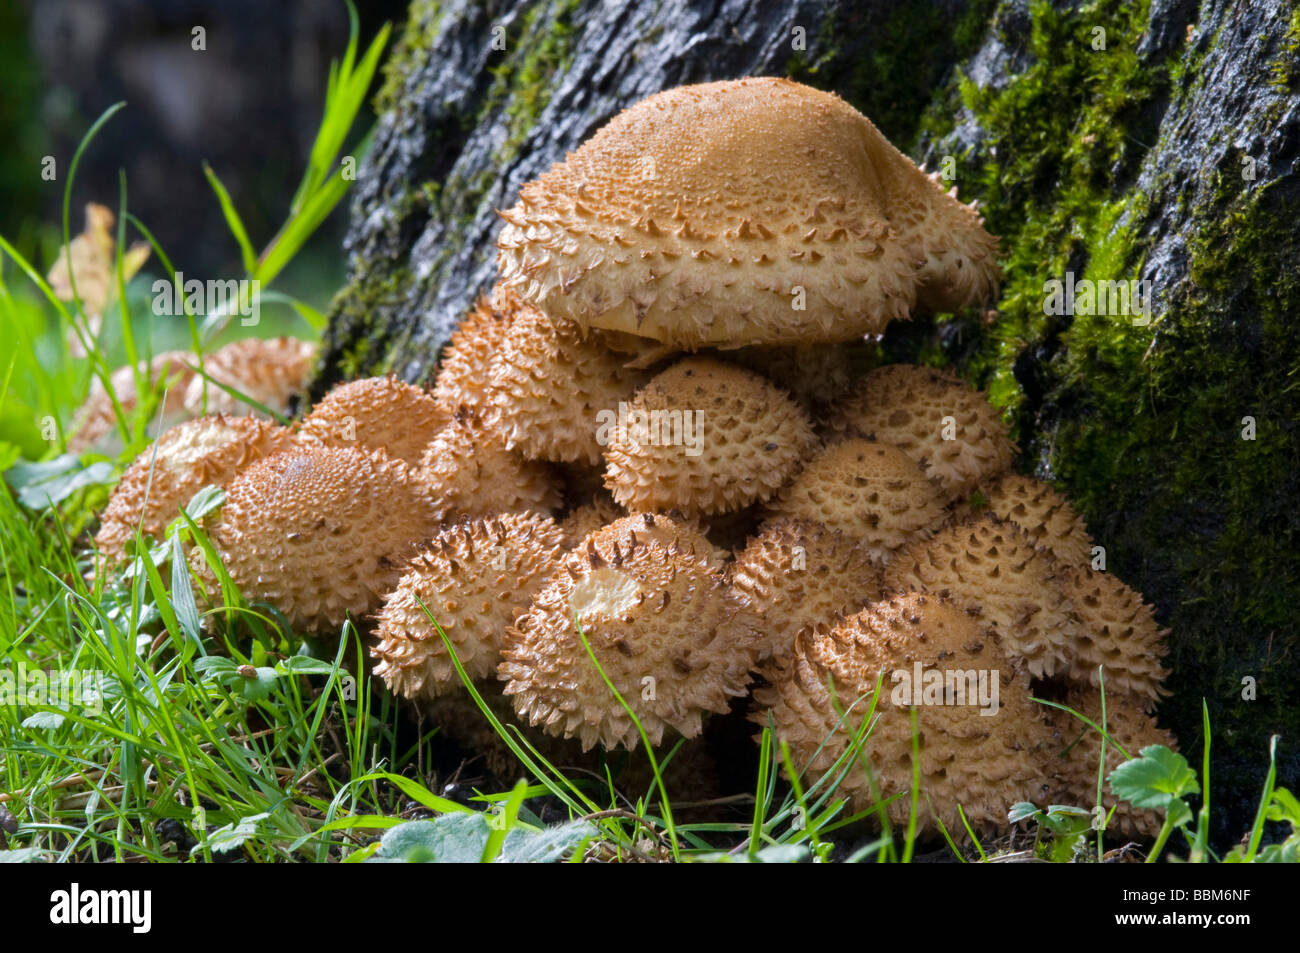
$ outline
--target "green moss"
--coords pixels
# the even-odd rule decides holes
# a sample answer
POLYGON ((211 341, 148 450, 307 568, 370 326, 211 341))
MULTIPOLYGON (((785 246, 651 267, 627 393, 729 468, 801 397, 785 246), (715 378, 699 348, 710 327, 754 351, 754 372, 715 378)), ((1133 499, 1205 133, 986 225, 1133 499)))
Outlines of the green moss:
POLYGON ((423 60, 441 30, 441 12, 438 0, 412 0, 408 12, 408 19, 397 43, 388 55, 382 68, 384 81, 373 102, 375 115, 383 115, 396 107, 401 98, 403 88, 411 73, 412 64, 423 60))

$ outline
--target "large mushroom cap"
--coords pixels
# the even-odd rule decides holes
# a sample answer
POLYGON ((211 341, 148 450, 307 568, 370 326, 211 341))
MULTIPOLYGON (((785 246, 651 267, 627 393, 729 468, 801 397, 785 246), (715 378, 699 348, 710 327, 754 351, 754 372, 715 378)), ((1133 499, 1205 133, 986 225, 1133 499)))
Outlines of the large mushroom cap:
POLYGON ((759 618, 763 639, 760 649, 760 660, 789 658, 797 634, 806 627, 834 620, 839 613, 846 614, 881 597, 881 575, 866 549, 845 535, 814 521, 782 519, 766 523, 729 566, 729 578, 734 588, 746 595, 759 618))
POLYGON ((437 621, 452 643, 466 673, 475 680, 493 673, 500 661, 500 638, 555 567, 566 546, 563 533, 551 519, 531 514, 505 514, 494 518, 466 521, 443 529, 427 548, 412 560, 394 591, 386 596, 378 617, 377 640, 371 653, 380 661, 375 670, 395 693, 412 698, 436 695, 460 686, 459 675, 429 614, 437 621))
POLYGON ((727 512, 770 498, 793 473, 814 440, 811 425, 803 411, 786 393, 754 373, 706 357, 684 359, 653 378, 627 405, 625 414, 617 412, 607 423, 607 484, 616 501, 631 511, 679 510, 697 515, 727 512))
POLYGON ((418 464, 425 448, 450 419, 429 394, 392 376, 359 379, 332 388, 303 420, 299 438, 305 442, 333 446, 359 445, 366 448, 383 449, 391 456, 412 465, 418 464))
POLYGON ((901 449, 925 466, 927 474, 945 484, 954 494, 962 494, 1008 470, 1017 453, 997 410, 978 392, 951 373, 919 365, 892 364, 874 370, 859 383, 851 395, 834 407, 831 422, 832 428, 865 437, 872 435, 901 449))
MULTIPOLYGON (((600 412, 616 412, 649 377, 647 372, 627 369, 621 356, 606 346, 602 332, 591 332, 571 322, 552 318, 515 299, 514 320, 501 341, 489 374, 488 399, 492 408, 492 427, 502 435, 506 445, 531 459, 596 464, 602 460, 602 447, 597 438, 600 412)), ((511 299, 515 295, 507 292, 497 297, 511 299)))
POLYGON ((549 314, 590 326, 629 332, 686 348, 717 344, 841 342, 881 331, 893 319, 907 317, 919 295, 950 308, 988 298, 997 280, 996 245, 972 210, 956 201, 889 143, 868 120, 837 96, 782 79, 753 78, 677 88, 653 95, 619 114, 562 163, 523 187, 498 241, 502 280, 549 314))
POLYGON ((1110 573, 1092 571, 1085 566, 1059 573, 1059 580, 1081 623, 1069 674, 1070 679, 1095 687, 1101 685, 1098 666, 1104 666, 1105 687, 1154 702, 1167 693, 1161 684, 1170 672, 1160 663, 1169 651, 1165 640, 1169 630, 1161 629, 1155 620, 1153 607, 1143 602, 1142 596, 1110 573))
POLYGON ((849 439, 822 449, 811 459, 770 508, 772 516, 816 521, 862 542, 875 561, 883 565, 891 559, 894 552, 912 539, 928 537, 930 529, 945 520, 949 495, 939 483, 928 478, 918 464, 895 446, 873 440, 849 439))
POLYGON ((950 595, 998 630, 1004 651, 1014 660, 1023 659, 1034 676, 1048 676, 1069 672, 1079 628, 1069 600, 1063 595, 1055 577, 1056 567, 1049 553, 1036 548, 1033 542, 1017 525, 989 516, 949 524, 928 540, 919 540, 905 547, 885 569, 884 582, 886 590, 913 590, 950 595))
POLYGON ((550 733, 579 738, 585 750, 596 744, 635 747, 639 737, 634 723, 606 685, 581 642, 579 626, 612 684, 636 713, 652 744, 658 744, 669 727, 689 738, 700 733, 705 712, 726 712, 730 698, 744 695, 759 640, 745 602, 689 543, 663 545, 658 524, 664 517, 639 515, 623 518, 592 535, 563 559, 560 568, 506 635, 499 672, 519 714, 550 733))
POLYGON ((934 829, 936 815, 954 836, 964 828, 957 809, 960 805, 973 827, 987 829, 1004 826, 1009 807, 1020 800, 1038 801, 1049 787, 1044 754, 1051 743, 1051 731, 997 642, 997 636, 955 604, 933 596, 911 593, 878 602, 834 626, 820 626, 797 637, 793 663, 784 667, 771 687, 756 689, 754 721, 766 725, 769 709, 779 737, 789 743, 796 768, 810 772, 804 787, 827 772, 846 749, 869 708, 878 679, 882 682, 875 710, 877 717, 863 748, 877 791, 860 765, 850 766, 839 790, 851 796, 855 812, 900 794, 887 808, 892 821, 906 823, 911 805, 913 731, 909 708, 915 707, 919 744, 921 797, 916 807, 921 830, 934 829))
MULTIPOLYGON (((393 588, 406 561, 415 553, 418 543, 432 537, 438 529, 437 509, 427 490, 406 465, 378 450, 306 445, 277 452, 247 467, 228 487, 226 502, 210 535, 231 578, 247 600, 268 602, 282 611, 292 624, 311 630, 334 629, 349 615, 365 616, 378 609, 382 596, 393 588)), ((190 562, 200 576, 208 578, 201 549, 193 549, 190 562)))
POLYGON ((95 542, 107 565, 123 561, 138 526, 143 535, 160 539, 167 525, 202 487, 224 484, 252 462, 292 444, 292 432, 273 423, 250 417, 215 415, 181 423, 163 435, 154 446, 147 447, 128 468, 110 496, 95 542))

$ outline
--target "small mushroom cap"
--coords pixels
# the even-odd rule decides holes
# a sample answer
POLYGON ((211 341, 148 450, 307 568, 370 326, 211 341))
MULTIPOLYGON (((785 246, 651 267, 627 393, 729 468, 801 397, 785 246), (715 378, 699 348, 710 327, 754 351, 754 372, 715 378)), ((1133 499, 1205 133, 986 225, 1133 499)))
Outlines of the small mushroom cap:
POLYGON ((848 614, 881 597, 881 574, 864 546, 816 521, 781 519, 766 523, 730 565, 728 577, 733 587, 745 596, 760 619, 763 638, 759 652, 760 663, 770 658, 789 659, 798 633, 811 625, 835 620, 839 614, 848 614))
POLYGON ((1062 567, 1086 568, 1091 560, 1093 541, 1083 520, 1070 505, 1067 499, 1045 482, 1015 473, 1007 473, 986 491, 987 510, 998 517, 1016 523, 1037 545, 1047 547, 1062 567))
POLYGON ((449 417, 424 390, 403 382, 392 376, 360 379, 335 386, 302 421, 300 439, 306 443, 334 446, 358 445, 371 449, 383 449, 392 457, 417 466, 430 441, 449 421, 449 417))
POLYGON ((1081 624, 1069 673, 1069 679, 1095 688, 1100 686, 1098 666, 1104 666, 1105 687, 1132 696, 1147 699, 1149 705, 1168 693, 1161 685, 1170 672, 1160 662, 1169 653, 1166 641, 1169 630, 1160 628, 1155 619, 1153 608, 1143 602, 1142 596, 1110 573, 1090 571, 1086 566, 1060 572, 1058 579, 1081 624))
MULTIPOLYGON (((248 338, 229 344, 204 357, 203 370, 209 377, 246 395, 275 413, 288 414, 296 397, 304 393, 317 353, 316 344, 289 337, 272 339, 248 338)), ((185 392, 185 408, 192 414, 204 413, 204 390, 206 389, 206 413, 250 414, 257 411, 211 381, 195 374, 185 392)))
POLYGON ((127 469, 108 500, 95 543, 106 565, 124 562, 138 527, 145 536, 161 539, 167 526, 198 491, 209 485, 223 485, 254 461, 291 445, 292 432, 273 423, 250 417, 238 417, 219 414, 185 422, 167 431, 154 446, 147 447, 127 469))
POLYGON ((531 306, 516 303, 514 318, 491 367, 487 397, 492 409, 491 426, 503 436, 506 446, 531 459, 596 464, 602 460, 602 447, 596 438, 601 411, 617 411, 650 376, 647 372, 624 368, 624 359, 606 346, 602 335, 567 321, 551 318, 531 306))
POLYGON ((560 523, 570 549, 577 546, 593 533, 627 514, 620 508, 606 492, 602 491, 593 495, 591 501, 572 510, 560 523))
MULTIPOLYGON (((218 521, 209 534, 233 582, 248 601, 264 601, 281 610, 293 625, 309 630, 333 630, 350 614, 358 618, 373 613, 397 582, 403 565, 438 528, 437 509, 427 489, 408 466, 379 450, 307 445, 280 451, 250 465, 231 482, 218 521)), ((210 579, 200 548, 192 550, 191 566, 201 578, 210 579)))
POLYGON ((562 496, 554 474, 546 464, 527 460, 517 453, 506 448, 497 434, 485 428, 476 416, 462 411, 434 437, 422 454, 419 471, 422 479, 435 497, 441 520, 514 512, 531 512, 548 517, 562 506, 562 496))
POLYGON ((501 280, 547 313, 590 326, 633 333, 689 349, 708 345, 785 344, 849 340, 882 331, 889 321, 908 316, 922 286, 943 289, 935 298, 982 301, 997 281, 996 241, 983 230, 976 214, 952 198, 887 141, 867 119, 837 96, 782 79, 752 78, 671 89, 654 95, 619 114, 564 161, 522 188, 498 241, 501 280))
MULTIPOLYGON (((1098 732, 1066 711, 1043 706, 1057 735, 1046 762, 1056 784, 1051 797, 1059 803, 1091 805, 1096 804, 1098 771, 1101 757, 1102 737, 1098 732)), ((1178 744, 1172 733, 1159 727, 1153 715, 1148 713, 1149 699, 1113 691, 1108 682, 1105 700, 1105 726, 1108 734, 1134 759, 1149 745, 1164 745, 1177 752, 1178 744)), ((1155 837, 1163 824, 1158 811, 1136 809, 1130 802, 1117 801, 1108 781, 1103 788, 1102 806, 1109 812, 1116 807, 1110 826, 1126 836, 1155 837)), ((1098 689, 1071 685, 1061 702, 1099 725, 1103 725, 1101 695, 1098 689)), ((1107 745, 1105 771, 1107 776, 1125 759, 1112 745, 1107 745)))
POLYGON ((962 494, 1008 470, 1018 451, 999 415, 982 394, 948 372, 917 365, 895 364, 878 368, 867 375, 850 396, 832 410, 831 428, 866 437, 874 434, 878 439, 895 445, 924 465, 928 475, 940 481, 955 494, 962 494))
POLYGON ((904 452, 884 442, 852 438, 824 448, 812 457, 770 508, 771 517, 812 520, 861 542, 878 565, 887 564, 895 551, 912 540, 928 536, 931 529, 944 521, 949 494, 938 482, 927 478, 921 467, 904 452))
POLYGON ((864 343, 859 346, 843 344, 802 344, 791 346, 751 346, 722 352, 727 360, 754 371, 784 388, 806 409, 820 411, 849 392, 862 373, 859 368, 866 365, 871 346, 864 343))
POLYGON ((904 591, 911 590, 950 595, 996 629, 1007 654, 1014 660, 1024 660, 1033 676, 1048 676, 1069 671, 1080 627, 1072 612, 1072 606, 1056 582, 1054 561, 1047 551, 1038 549, 1027 535, 1014 524, 989 516, 951 523, 927 540, 919 540, 902 549, 884 571, 885 590, 904 591))
POLYGON ((469 520, 444 528, 407 567, 395 590, 387 595, 378 614, 377 640, 371 655, 380 660, 374 671, 394 693, 410 698, 429 697, 462 687, 456 668, 425 607, 447 635, 469 677, 479 679, 494 673, 500 661, 500 638, 556 566, 566 548, 563 533, 551 519, 533 514, 505 514, 487 519, 469 520))
POLYGON ((832 626, 821 625, 798 636, 791 664, 782 667, 771 686, 755 689, 754 722, 766 724, 769 709, 779 738, 789 743, 795 768, 810 770, 807 783, 827 773, 847 748, 870 706, 878 678, 882 684, 875 711, 877 719, 862 749, 879 791, 875 795, 867 772, 852 765, 838 790, 851 797, 854 812, 901 793, 887 808, 893 823, 906 823, 911 805, 913 732, 909 709, 915 705, 920 749, 920 799, 916 806, 920 830, 934 830, 936 815, 954 836, 963 829, 958 806, 977 830, 1002 828, 1012 803, 1040 799, 1050 786, 1044 766, 1052 732, 1001 648, 996 635, 955 604, 934 596, 911 593, 879 601, 832 626))
MULTIPOLYGON (((73 422, 68 443, 69 451, 79 453, 94 448, 110 453, 120 448, 115 438, 116 420, 112 399, 97 377, 92 379, 90 391, 73 422)), ((186 419, 185 400, 186 389, 194 375, 188 365, 193 359, 192 355, 181 351, 171 351, 156 355, 143 371, 146 381, 156 383, 161 380, 167 381, 166 398, 161 410, 159 423, 150 429, 151 437, 156 437, 186 419)), ((138 400, 134 369, 129 365, 114 370, 109 378, 110 388, 125 413, 130 413, 136 407, 138 400)))
POLYGON ((627 413, 609 425, 606 484, 617 502, 632 511, 678 510, 694 515, 728 512, 771 497, 793 474, 815 439, 807 416, 786 393, 752 372, 714 360, 699 357, 682 360, 654 377, 627 405, 627 413))
POLYGON ((583 545, 565 556, 560 568, 506 635, 499 674, 521 717, 553 734, 579 738, 585 751, 593 745, 636 747, 637 728, 591 662, 574 622, 581 628, 608 678, 639 718, 652 744, 659 744, 668 728, 688 738, 699 735, 705 712, 727 712, 730 698, 744 695, 759 640, 746 604, 686 541, 665 546, 659 539, 661 517, 647 515, 628 516, 588 537, 583 545))
POLYGON ((503 300, 499 308, 490 296, 484 294, 451 335, 443 354, 432 389, 432 396, 444 413, 452 415, 462 408, 482 415, 488 411, 487 390, 492 362, 500 351, 512 322, 517 298, 503 300))

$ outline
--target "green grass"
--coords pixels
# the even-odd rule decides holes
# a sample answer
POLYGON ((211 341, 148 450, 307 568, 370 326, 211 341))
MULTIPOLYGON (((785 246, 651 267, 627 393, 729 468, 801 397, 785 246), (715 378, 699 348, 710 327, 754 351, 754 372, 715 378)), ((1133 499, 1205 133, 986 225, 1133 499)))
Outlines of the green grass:
MULTIPOLYGON (((123 448, 117 457, 64 457, 69 423, 93 378, 161 349, 186 345, 201 355, 225 334, 229 314, 189 314, 177 341, 155 325, 143 291, 149 277, 121 282, 121 252, 130 229, 152 245, 155 265, 173 276, 166 252, 128 211, 123 182, 118 211, 118 301, 95 337, 79 300, 60 302, 15 245, 0 238, 0 339, 14 343, 0 363, 0 557, 0 678, 25 670, 93 674, 98 693, 77 703, 0 704, 0 804, 17 822, 16 833, 0 839, 6 859, 311 862, 422 859, 453 855, 486 861, 546 858, 753 862, 812 860, 907 862, 915 858, 920 803, 919 740, 914 730, 912 789, 851 813, 839 789, 849 772, 871 772, 867 757, 880 687, 837 708, 841 751, 824 776, 811 777, 768 723, 759 733, 754 789, 708 820, 680 821, 664 768, 679 753, 680 742, 654 752, 635 713, 601 671, 612 697, 635 721, 654 780, 642 791, 620 790, 612 762, 601 779, 565 775, 514 726, 501 723, 468 677, 439 626, 469 695, 518 759, 521 781, 505 790, 476 790, 464 803, 442 795, 434 765, 443 747, 435 729, 422 733, 381 686, 364 677, 367 646, 350 623, 329 643, 296 633, 273 607, 247 603, 232 585, 202 527, 204 511, 220 504, 221 494, 201 493, 151 549, 141 539, 133 565, 107 579, 97 573, 90 539, 114 478, 150 444, 146 436, 164 384, 137 377, 138 403, 115 409, 123 448), (197 547, 219 585, 205 593, 183 554, 197 547), (90 357, 74 361, 63 346, 70 329, 81 337, 90 357), (547 826, 538 815, 543 801, 561 808, 568 823, 547 826), (895 830, 886 808, 907 796, 908 823, 895 830)), ((270 285, 347 190, 337 160, 378 62, 387 31, 359 59, 354 35, 342 62, 331 69, 327 111, 306 173, 281 229, 258 254, 215 170, 206 170, 249 276, 270 285)), ((1295 800, 1271 775, 1246 845, 1219 859, 1207 847, 1209 798, 1204 796, 1195 832, 1188 832, 1186 765, 1146 751, 1125 765, 1165 766, 1179 781, 1170 791, 1159 773, 1129 782, 1132 791, 1166 813, 1155 857, 1183 830, 1190 860, 1293 859, 1296 839, 1263 846, 1266 823, 1300 823, 1295 800)), ((1019 816, 1038 825, 1042 856, 1058 860, 1101 859, 1103 831, 1096 830, 1096 852, 1076 849, 1089 810, 1027 807, 1019 816)), ((955 861, 996 859, 1000 848, 980 843, 970 825, 941 835, 955 861)), ((294 297, 263 293, 309 332, 320 316, 294 297)), ((78 158, 117 109, 113 107, 86 134, 78 158)), ((74 161, 66 184, 63 232, 67 239, 74 161)), ((1209 724, 1206 718, 1204 779, 1208 779, 1209 724)), ((1098 806, 1109 762, 1098 770, 1098 806)), ((600 663, 579 631, 593 666, 600 663)))

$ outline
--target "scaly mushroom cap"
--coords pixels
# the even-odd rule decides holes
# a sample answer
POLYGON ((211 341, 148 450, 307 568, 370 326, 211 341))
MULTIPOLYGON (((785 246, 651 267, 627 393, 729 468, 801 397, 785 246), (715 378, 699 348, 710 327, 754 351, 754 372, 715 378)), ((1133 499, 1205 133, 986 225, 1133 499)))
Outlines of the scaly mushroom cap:
POLYGON ((986 491, 988 511, 1019 526, 1037 545, 1048 547, 1061 566, 1087 568, 1091 559, 1093 543, 1083 519, 1074 511, 1066 498, 1042 481, 1015 473, 1007 473, 986 491))
POLYGON ((421 477, 437 500, 440 518, 445 520, 463 516, 482 516, 511 512, 531 512, 547 517, 562 506, 561 493, 552 473, 545 464, 527 460, 504 446, 498 435, 484 428, 480 420, 462 410, 430 442, 422 455, 420 467, 421 477))
POLYGON ((178 424, 158 439, 157 445, 146 448, 129 467, 109 498, 95 543, 106 566, 123 562, 138 527, 145 536, 161 539, 167 526, 198 491, 208 485, 223 485, 254 461, 292 445, 292 432, 275 424, 251 417, 237 417, 218 414, 178 424))
POLYGON ((380 661, 374 670, 394 693, 410 698, 430 697, 461 686, 457 670, 424 606, 447 635, 468 675, 474 680, 493 674, 500 661, 500 637, 557 565, 566 547, 563 533, 553 520, 533 514, 505 514, 497 517, 463 522, 443 529, 428 548, 412 559, 395 590, 387 595, 378 614, 377 644, 370 652, 380 661))
POLYGON ((572 549, 580 544, 589 535, 627 514, 620 508, 606 492, 602 491, 592 496, 591 502, 575 508, 560 523, 560 527, 565 534, 568 548, 572 549))
POLYGON ((1082 567, 1060 573, 1059 581, 1081 624, 1069 674, 1071 680, 1099 688, 1098 665, 1103 666, 1106 689, 1149 700, 1149 705, 1168 693, 1161 685, 1170 672, 1160 664, 1168 652, 1167 637, 1169 630, 1158 627, 1152 606, 1144 603, 1141 595, 1111 574, 1082 567))
POLYGON ((606 484, 617 502, 632 511, 680 510, 691 514, 725 513, 771 497, 793 474, 814 440, 811 425, 803 411, 781 390, 754 373, 707 358, 687 358, 655 376, 628 404, 626 418, 608 426, 607 471, 606 484))
MULTIPOLYGON (((158 424, 150 428, 151 437, 156 437, 186 419, 185 400, 186 390, 195 373, 187 365, 193 361, 193 356, 183 351, 170 351, 155 356, 142 373, 147 383, 155 384, 162 379, 168 382, 165 399, 158 424)), ((79 453, 95 447, 109 453, 117 446, 112 435, 117 425, 112 399, 96 376, 92 381, 87 399, 78 411, 72 425, 68 445, 70 452, 79 453)), ((109 384, 124 413, 129 414, 135 409, 138 399, 134 369, 129 365, 115 369, 109 377, 109 384)))
POLYGON ((693 548, 685 531, 684 540, 666 546, 659 540, 661 516, 639 515, 624 518, 588 537, 583 546, 565 556, 560 569, 506 635, 499 672, 520 716, 553 734, 579 738, 585 751, 598 742, 607 747, 636 746, 639 737, 634 723, 605 684, 587 654, 574 622, 579 624, 604 672, 639 718, 652 744, 658 745, 669 727, 689 738, 700 734, 704 712, 727 712, 730 698, 744 695, 759 640, 751 615, 743 601, 693 548))
POLYGON ((793 651, 795 638, 802 629, 820 622, 830 622, 840 614, 848 614, 881 597, 881 575, 866 549, 841 533, 814 521, 782 519, 764 524, 728 569, 731 586, 747 597, 761 620, 760 663, 771 658, 788 659, 793 651))
POLYGON ((452 415, 462 408, 481 414, 489 410, 486 398, 491 365, 502 347, 514 316, 514 309, 517 299, 495 302, 487 294, 480 297, 473 309, 467 313, 449 339, 441 360, 432 389, 432 396, 444 413, 452 415))
POLYGON ((602 445, 597 441, 598 415, 603 411, 615 413, 649 377, 647 372, 625 369, 623 359, 606 346, 602 335, 567 321, 551 318, 529 305, 519 305, 491 369, 487 396, 492 408, 492 427, 502 435, 507 446, 530 459, 597 464, 602 460, 602 445))
POLYGON ((955 494, 965 494, 982 481, 987 481, 1006 471, 1012 465, 1018 448, 1010 440, 997 410, 978 392, 948 372, 917 365, 894 364, 879 368, 868 374, 849 397, 832 410, 831 427, 861 436, 875 435, 878 439, 895 445, 921 463, 929 476, 937 478, 955 494))
POLYGON ((885 590, 902 591, 913 590, 950 595, 971 610, 980 612, 983 620, 997 629, 1005 651, 1015 662, 1023 659, 1033 676, 1050 676, 1070 670, 1079 632, 1070 601, 1062 593, 1054 575, 1055 566, 1048 552, 1037 549, 1032 541, 1017 525, 990 516, 949 524, 928 540, 918 540, 900 551, 884 572, 885 590))
MULTIPOLYGON (((356 617, 372 614, 397 582, 404 564, 439 527, 434 501, 411 468, 381 451, 352 447, 298 446, 254 462, 230 483, 219 520, 209 533, 231 578, 247 600, 267 602, 281 610, 293 625, 309 630, 336 629, 349 613, 356 617)), ((209 578, 200 548, 193 549, 190 563, 200 577, 209 578)))
POLYGON ((330 446, 358 445, 370 449, 383 449, 392 457, 416 466, 429 443, 449 421, 449 416, 441 410, 429 394, 392 376, 361 379, 341 384, 331 389, 303 420, 300 435, 302 442, 330 446))
POLYGON ((861 750, 878 790, 860 765, 850 766, 838 791, 851 797, 854 811, 862 811, 881 800, 900 794, 887 808, 893 823, 906 823, 911 805, 913 731, 909 708, 915 706, 920 758, 920 798, 916 806, 920 830, 934 830, 936 815, 954 836, 964 829, 957 809, 960 805, 974 828, 990 830, 1004 827, 1009 806, 1023 800, 1039 801, 1050 785, 1044 766, 1053 735, 1000 646, 996 635, 955 604, 934 596, 911 593, 880 601, 833 626, 821 625, 797 637, 792 664, 783 666, 774 684, 755 690, 754 722, 765 725, 770 711, 778 737, 789 743, 795 768, 808 771, 804 787, 826 774, 849 746, 869 708, 878 679, 883 678, 875 712, 877 720, 861 750))
POLYGON ((878 565, 887 564, 896 550, 915 538, 924 538, 945 519, 949 495, 940 484, 926 477, 920 466, 899 449, 883 442, 851 438, 823 449, 813 456, 770 508, 772 517, 813 520, 862 542, 878 565))
POLYGON ((974 303, 989 297, 997 278, 996 241, 984 231, 975 213, 952 198, 887 141, 867 119, 837 96, 782 79, 752 78, 667 89, 621 112, 564 161, 523 187, 498 240, 501 280, 547 313, 589 326, 630 332, 688 349, 709 345, 780 344, 844 341, 883 331, 890 320, 907 317, 923 286, 936 301, 974 303))
MULTIPOLYGON (((203 370, 212 379, 235 389, 276 413, 288 414, 295 397, 303 393, 316 356, 316 344, 288 337, 274 339, 245 339, 229 344, 204 357, 203 370)), ((205 387, 207 413, 249 414, 257 411, 212 382, 196 374, 185 391, 185 406, 191 414, 203 413, 205 387)))
MULTIPOLYGON (((1056 783, 1052 796, 1055 802, 1085 806, 1096 805, 1096 788, 1103 739, 1097 731, 1067 712, 1041 705, 1046 709, 1057 736, 1047 763, 1056 783)), ((1177 752, 1177 740, 1171 733, 1159 727, 1153 715, 1147 713, 1148 699, 1112 691, 1107 681, 1105 726, 1108 734, 1134 759, 1149 745, 1164 745, 1177 752)), ((1126 836, 1154 837, 1163 825, 1158 811, 1137 809, 1127 802, 1120 802, 1111 821, 1111 829, 1117 829, 1126 836)), ((1101 692, 1097 689, 1070 686, 1062 703, 1102 726, 1101 692)), ((1109 743, 1106 747, 1105 773, 1107 777, 1125 758, 1109 743)), ((1103 789, 1102 804, 1108 813, 1117 803, 1108 780, 1103 789)))

